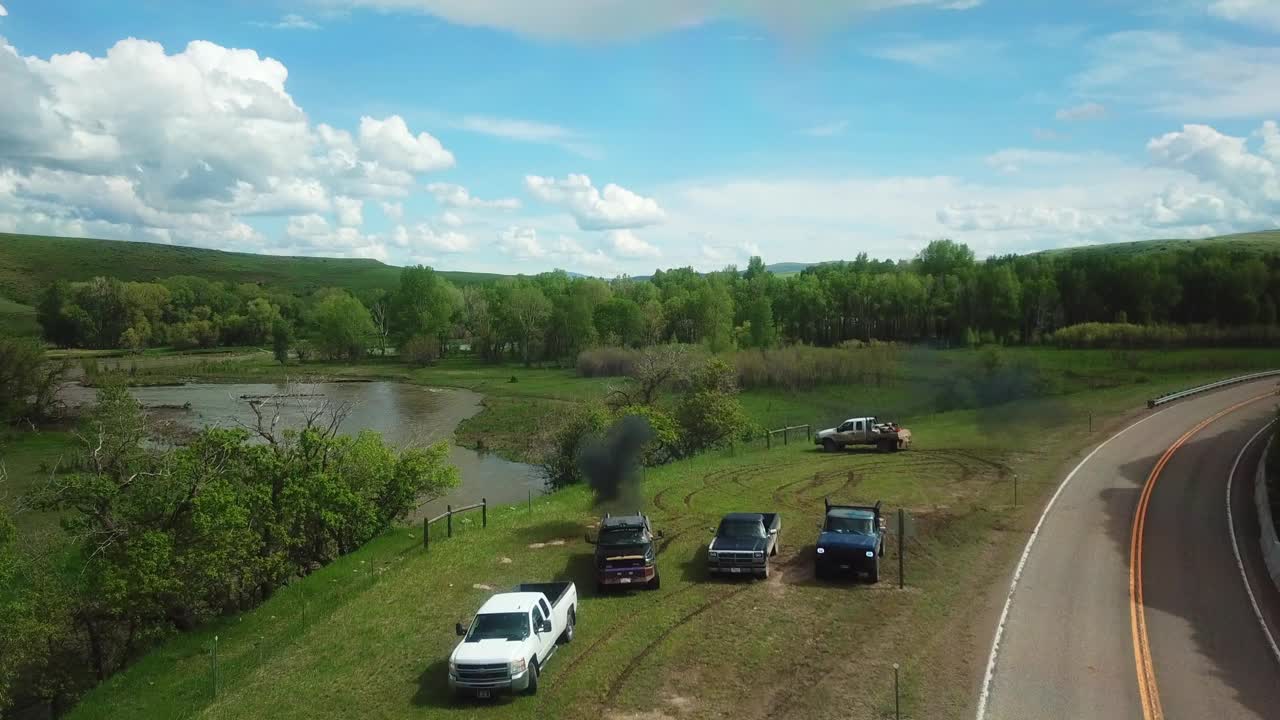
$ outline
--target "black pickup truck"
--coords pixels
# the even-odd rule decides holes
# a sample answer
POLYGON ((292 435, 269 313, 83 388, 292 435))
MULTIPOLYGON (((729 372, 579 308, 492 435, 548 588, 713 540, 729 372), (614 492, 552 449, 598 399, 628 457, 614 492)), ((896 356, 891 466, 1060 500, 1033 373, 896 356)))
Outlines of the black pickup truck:
POLYGON ((878 582, 880 561, 884 554, 884 522, 879 501, 874 506, 856 505, 834 505, 827 499, 825 516, 816 545, 815 564, 815 575, 820 578, 827 578, 840 573, 865 574, 872 583, 878 582))
POLYGON ((660 589, 660 575, 656 562, 657 551, 654 540, 662 535, 654 532, 648 518, 640 512, 632 515, 613 516, 608 514, 602 519, 598 536, 593 542, 589 536, 587 541, 596 543, 595 559, 598 594, 616 588, 639 587, 655 590, 660 589))
POLYGON ((770 571, 769 558, 777 554, 780 528, 780 515, 776 513, 729 513, 722 518, 715 537, 708 547, 708 568, 711 573, 734 574, 750 574, 763 578, 769 577, 770 571))

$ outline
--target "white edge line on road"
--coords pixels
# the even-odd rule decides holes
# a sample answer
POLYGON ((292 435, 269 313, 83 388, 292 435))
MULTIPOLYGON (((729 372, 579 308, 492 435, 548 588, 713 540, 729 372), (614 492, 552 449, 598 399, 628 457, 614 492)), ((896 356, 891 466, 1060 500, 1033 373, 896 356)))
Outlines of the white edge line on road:
POLYGON ((1280 649, 1262 613, 1248 578, 1237 543, 1231 499, 1233 479, 1240 463, 1249 447, 1276 422, 1271 420, 1248 440, 1235 458, 1227 479, 1227 509, 1228 529, 1235 560, 1239 571, 1254 614, 1260 625, 1264 635, 1276 660, 1280 663, 1280 649))
POLYGON ((1076 465, 1064 479, 1046 505, 1025 546, 1015 570, 995 632, 980 694, 976 716, 976 720, 985 720, 987 708, 1001 641, 1017 586, 1034 544, 1042 526, 1057 500, 1079 470, 1101 450, 1111 442, 1135 427, 1155 417, 1164 410, 1161 409, 1131 424, 1108 438, 1096 447, 1076 465))

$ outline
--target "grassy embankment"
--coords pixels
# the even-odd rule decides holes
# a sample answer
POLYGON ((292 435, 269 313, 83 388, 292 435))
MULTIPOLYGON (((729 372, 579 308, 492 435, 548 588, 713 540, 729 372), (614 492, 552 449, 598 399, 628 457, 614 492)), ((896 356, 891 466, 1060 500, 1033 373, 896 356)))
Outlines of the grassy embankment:
MULTIPOLYGON (((916 432, 917 448, 894 455, 854 452, 825 456, 802 442, 768 451, 715 454, 648 471, 644 488, 655 523, 667 532, 659 554, 664 581, 659 592, 603 598, 592 597, 590 548, 581 537, 598 513, 580 487, 492 514, 488 531, 463 522, 460 536, 422 551, 418 532, 407 529, 389 534, 280 593, 261 608, 171 641, 91 694, 72 717, 416 717, 449 716, 594 718, 817 717, 835 706, 847 717, 884 718, 892 709, 891 663, 902 663, 906 718, 965 717, 985 647, 989 589, 1005 576, 1041 501, 1066 460, 1107 433, 1149 395, 1280 361, 1276 351, 1211 351, 1194 353, 1039 352, 1042 366, 1066 393, 989 410, 899 415, 916 432), (493 708, 454 704, 445 691, 445 659, 454 642, 451 626, 471 613, 489 592, 524 579, 575 578, 583 595, 578 639, 549 664, 540 696, 498 702, 493 708), (908 508, 916 519, 917 534, 907 540, 907 589, 896 589, 897 541, 891 542, 884 583, 875 587, 813 583, 808 558, 825 495, 852 500, 884 500, 889 509, 908 508), (784 515, 782 570, 767 582, 718 582, 705 577, 703 549, 718 515, 731 509, 776 509, 784 515), (219 692, 214 698, 210 649, 218 636, 219 692), (1013 506, 1013 477, 1018 477, 1022 504, 1013 506)), ((907 380, 881 390, 748 394, 745 401, 760 421, 868 409, 888 415, 877 402, 926 403, 907 380)), ((538 407, 540 397, 580 385, 563 372, 504 369, 499 377, 519 376, 506 395, 512 403, 538 407)), ((414 381, 469 378, 500 384, 498 375, 447 366, 405 373, 414 381)), ((952 358, 941 357, 931 372, 948 372, 952 358)))

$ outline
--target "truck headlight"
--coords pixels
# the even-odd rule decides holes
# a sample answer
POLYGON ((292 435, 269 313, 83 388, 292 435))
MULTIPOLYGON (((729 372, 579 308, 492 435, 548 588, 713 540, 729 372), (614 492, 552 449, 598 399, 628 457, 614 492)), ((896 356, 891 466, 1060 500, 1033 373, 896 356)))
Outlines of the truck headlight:
POLYGON ((450 659, 448 665, 449 672, 452 676, 457 674, 457 665, 454 660, 450 659))
POLYGON ((526 660, 522 658, 511 662, 510 663, 510 672, 514 675, 524 672, 526 668, 526 660))
POLYGON ((718 557, 718 553, 715 551, 709 551, 708 556, 710 560, 716 560, 718 557))
POLYGON ((866 551, 866 557, 871 558, 873 558, 875 555, 874 551, 866 551))
POLYGON ((763 559, 764 555, 763 551, 755 551, 754 554, 754 558, 758 560, 763 559))
POLYGON ((819 555, 825 554, 825 548, 819 547, 818 547, 816 551, 819 555))

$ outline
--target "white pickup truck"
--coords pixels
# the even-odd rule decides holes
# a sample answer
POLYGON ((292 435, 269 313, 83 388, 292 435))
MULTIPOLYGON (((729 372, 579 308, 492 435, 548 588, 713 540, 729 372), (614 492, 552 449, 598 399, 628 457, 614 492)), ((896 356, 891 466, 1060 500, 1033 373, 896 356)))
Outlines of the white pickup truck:
POLYGON ((828 452, 833 452, 851 445, 872 445, 884 452, 908 449, 912 441, 912 434, 909 429, 900 427, 896 422, 879 422, 875 416, 848 419, 836 427, 820 431, 814 435, 814 442, 828 452))
POLYGON ((455 629, 462 639, 451 654, 448 665, 448 685, 455 694, 486 698, 502 693, 526 692, 533 695, 537 692, 540 673, 560 644, 571 642, 575 633, 577 596, 576 586, 572 582, 522 583, 511 592, 495 594, 484 603, 467 628, 458 622, 455 629))

